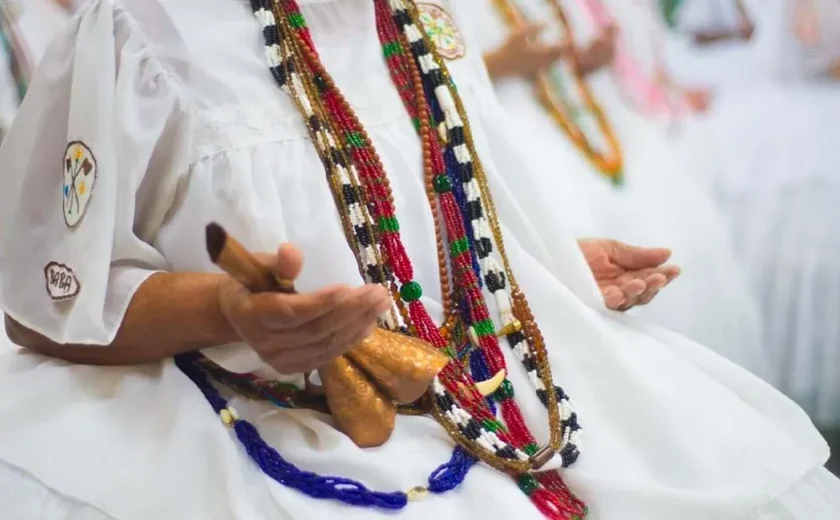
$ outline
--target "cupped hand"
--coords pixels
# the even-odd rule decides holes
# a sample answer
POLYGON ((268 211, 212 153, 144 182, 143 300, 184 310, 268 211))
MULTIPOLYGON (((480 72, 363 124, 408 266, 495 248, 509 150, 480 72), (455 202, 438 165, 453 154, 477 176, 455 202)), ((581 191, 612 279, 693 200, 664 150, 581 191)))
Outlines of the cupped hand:
POLYGON ((630 246, 614 240, 600 239, 587 239, 579 241, 579 245, 601 291, 607 307, 613 310, 624 311, 638 305, 644 305, 652 301, 658 292, 680 274, 680 270, 677 266, 664 264, 671 256, 670 250, 661 248, 645 248, 630 246))
MULTIPOLYGON (((390 296, 383 287, 376 285, 359 287, 333 286, 310 293, 289 294, 269 293, 253 294, 231 278, 219 285, 219 299, 222 312, 242 339, 272 368, 282 374, 308 372, 317 369, 331 359, 344 353, 369 335, 377 324, 378 317, 390 308, 390 296)), ((273 255, 262 255, 260 259, 283 279, 294 280, 300 273, 303 262, 302 253, 294 246, 284 245, 273 255)))
POLYGON ((577 51, 577 63, 579 71, 583 76, 597 71, 611 64, 615 60, 618 32, 615 26, 609 26, 602 31, 599 35, 586 46, 577 51))
POLYGON ((712 100, 712 95, 710 90, 701 88, 683 88, 683 97, 686 103, 691 110, 698 113, 706 112, 710 107, 712 100))
POLYGON ((497 79, 508 77, 533 77, 541 70, 550 66, 570 52, 571 45, 564 42, 549 44, 539 42, 537 38, 544 29, 544 24, 534 24, 523 27, 510 34, 502 46, 486 54, 485 61, 491 77, 497 79))

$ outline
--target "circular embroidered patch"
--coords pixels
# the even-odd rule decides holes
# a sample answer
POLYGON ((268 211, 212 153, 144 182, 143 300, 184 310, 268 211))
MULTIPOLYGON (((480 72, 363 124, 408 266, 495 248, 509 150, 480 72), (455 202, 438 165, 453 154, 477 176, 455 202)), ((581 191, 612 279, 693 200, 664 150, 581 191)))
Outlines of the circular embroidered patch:
POLYGON ((451 15, 439 5, 427 3, 418 3, 419 17, 428 36, 442 57, 449 60, 455 60, 463 57, 466 51, 462 36, 451 15))
POLYGON ((86 145, 80 141, 70 142, 66 150, 64 161, 64 180, 62 194, 64 216, 66 225, 72 228, 79 224, 83 217, 89 204, 97 178, 97 165, 94 155, 86 145))

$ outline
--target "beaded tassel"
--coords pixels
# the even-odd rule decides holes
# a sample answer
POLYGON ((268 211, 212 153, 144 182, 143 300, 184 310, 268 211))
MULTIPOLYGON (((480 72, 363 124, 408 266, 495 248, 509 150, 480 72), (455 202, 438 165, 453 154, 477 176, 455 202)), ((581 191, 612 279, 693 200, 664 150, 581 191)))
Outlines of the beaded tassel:
MULTIPOLYGON (((377 28, 392 78, 422 139, 429 203, 443 230, 436 228, 442 287, 447 311, 460 314, 474 345, 470 367, 481 380, 506 366, 481 288, 481 277, 495 298, 503 324, 501 332, 520 357, 543 404, 549 409, 553 450, 560 450, 564 467, 576 460, 579 425, 563 390, 553 385, 542 338, 508 267, 495 214, 480 164, 476 163, 466 116, 445 67, 416 24, 417 14, 412 2, 376 0, 377 28), (459 301, 458 310, 448 309, 449 268, 459 301), (492 257, 494 239, 498 245, 505 269, 492 257), (506 277, 513 286, 513 304, 506 290, 506 277), (444 260, 448 248, 449 266, 444 260)), ((420 301, 421 287, 414 281, 411 263, 400 240, 399 226, 387 176, 365 130, 321 64, 302 15, 293 0, 252 0, 252 6, 263 27, 269 64, 279 86, 293 98, 304 117, 322 160, 352 249, 365 279, 372 283, 401 284, 396 305, 408 330, 449 353, 449 344, 420 301)), ((532 456, 538 449, 514 400, 512 384, 506 380, 495 396, 485 401, 476 391, 472 378, 451 362, 431 386, 436 417, 458 443, 451 460, 430 476, 428 491, 441 492, 456 487, 477 457, 496 468, 518 476, 519 486, 548 518, 566 520, 583 517, 586 507, 568 491, 556 471, 531 476, 532 456), (500 401, 504 424, 495 419, 495 400, 500 401)), ((267 447, 251 425, 248 435, 238 435, 252 457, 269 476, 280 479, 268 466, 288 465, 276 452, 267 447)), ((280 480, 312 496, 371 506, 372 500, 351 499, 334 485, 333 492, 319 492, 280 480)), ((189 374, 213 405, 212 386, 193 372, 189 374)), ((264 387, 247 378, 234 383, 256 386, 256 393, 273 400, 264 387)), ((405 504, 390 499, 373 501, 380 507, 398 508, 405 504)), ((209 375, 226 384, 232 383, 211 370, 209 375)), ((179 360, 183 363, 195 368, 194 360, 179 360)))

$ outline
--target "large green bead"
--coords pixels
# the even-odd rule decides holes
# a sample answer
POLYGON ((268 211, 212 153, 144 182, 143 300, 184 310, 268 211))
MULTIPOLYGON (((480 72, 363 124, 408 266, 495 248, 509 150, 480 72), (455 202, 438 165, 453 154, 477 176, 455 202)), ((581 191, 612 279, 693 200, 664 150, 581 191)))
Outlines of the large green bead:
POLYGON ((524 445, 523 450, 527 455, 532 456, 536 454, 539 449, 537 445, 533 443, 529 443, 529 444, 524 445))
POLYGON ((400 296, 403 301, 410 302, 419 300, 422 295, 422 289, 419 283, 414 281, 410 281, 402 286, 400 289, 400 296))
POLYGON ((536 491, 538 487, 538 483, 534 476, 526 473, 519 476, 517 480, 518 486, 526 495, 530 495, 536 491))
POLYGON ((494 396, 498 401, 502 401, 510 399, 514 396, 514 388, 512 384, 509 380, 505 379, 494 393, 494 396))
POLYGON ((446 175, 438 175, 434 177, 433 183, 435 192, 440 194, 445 193, 452 191, 452 184, 450 178, 446 175))

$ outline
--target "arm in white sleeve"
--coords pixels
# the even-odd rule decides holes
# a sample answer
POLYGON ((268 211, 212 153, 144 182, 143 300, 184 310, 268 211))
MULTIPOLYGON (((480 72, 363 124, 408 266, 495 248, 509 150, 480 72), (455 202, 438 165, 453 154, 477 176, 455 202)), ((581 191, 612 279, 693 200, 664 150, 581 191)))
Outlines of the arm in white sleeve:
POLYGON ((167 268, 166 259, 151 244, 172 203, 178 179, 187 171, 190 145, 190 117, 176 83, 144 41, 129 15, 110 0, 90 1, 51 46, 34 77, 21 110, 0 149, 3 183, 0 193, 0 307, 19 324, 59 344, 106 345, 113 341, 136 289, 152 274, 167 268))

